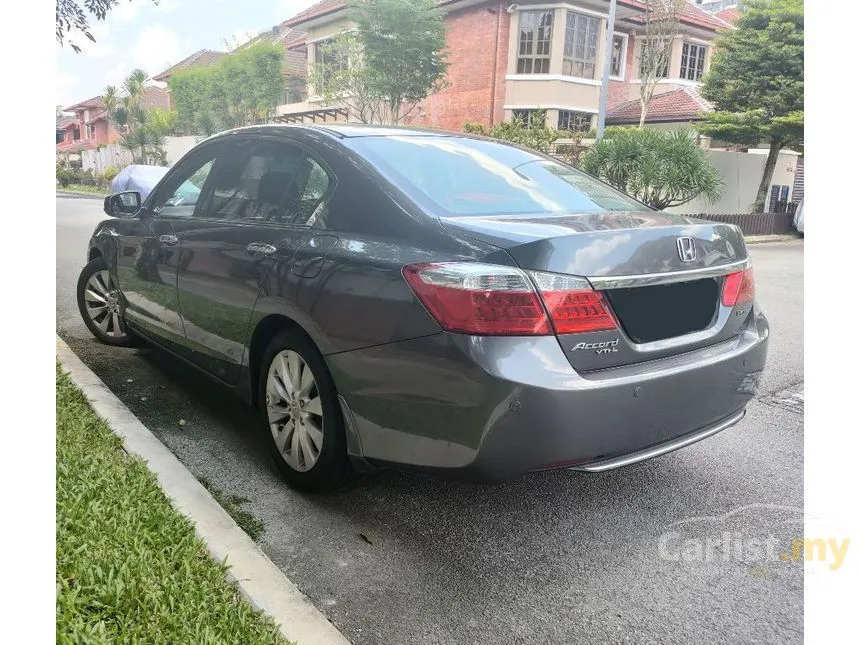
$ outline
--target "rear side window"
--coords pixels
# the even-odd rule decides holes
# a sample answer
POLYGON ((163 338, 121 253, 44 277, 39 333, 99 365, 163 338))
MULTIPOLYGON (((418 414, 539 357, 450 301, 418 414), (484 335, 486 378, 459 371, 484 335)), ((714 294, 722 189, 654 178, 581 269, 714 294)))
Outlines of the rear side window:
POLYGON ((452 137, 403 136, 399 137, 357 137, 352 144, 355 150, 370 161, 397 186, 420 201, 428 202, 445 216, 524 214, 535 215, 567 212, 640 211, 648 208, 628 196, 576 169, 510 146, 494 142, 452 137))
POLYGON ((243 152, 220 158, 212 180, 206 206, 198 210, 197 216, 225 220, 257 220, 303 224, 307 222, 325 195, 329 184, 328 174, 301 148, 287 143, 265 141, 245 143, 243 152))

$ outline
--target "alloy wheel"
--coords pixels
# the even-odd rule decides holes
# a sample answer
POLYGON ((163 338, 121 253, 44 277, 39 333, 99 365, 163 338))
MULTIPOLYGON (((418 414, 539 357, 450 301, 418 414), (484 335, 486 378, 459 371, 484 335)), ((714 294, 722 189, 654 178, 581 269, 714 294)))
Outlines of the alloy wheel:
POLYGON ((119 338, 127 335, 124 322, 122 318, 120 306, 121 296, 113 281, 108 270, 101 270, 93 273, 88 280, 84 294, 84 299, 88 316, 103 333, 114 338, 119 338))
POLYGON ((298 353, 292 350, 283 350, 274 357, 268 371, 266 386, 266 407, 271 432, 278 450, 286 463, 297 472, 305 472, 313 468, 319 458, 323 443, 323 411, 317 383, 310 367, 298 353))

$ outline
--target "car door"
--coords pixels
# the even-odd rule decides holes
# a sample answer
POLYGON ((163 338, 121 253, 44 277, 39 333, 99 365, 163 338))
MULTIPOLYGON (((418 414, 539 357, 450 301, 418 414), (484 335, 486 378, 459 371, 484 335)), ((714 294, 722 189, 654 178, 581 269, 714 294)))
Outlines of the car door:
POLYGON ((138 217, 118 235, 117 279, 125 300, 125 318, 133 326, 179 352, 185 346, 185 334, 179 313, 176 289, 176 274, 180 256, 179 240, 174 225, 178 221, 190 218, 197 205, 199 196, 214 162, 214 149, 205 148, 184 159, 168 173, 144 205, 138 217))
POLYGON ((307 183, 318 176, 317 167, 305 149, 284 139, 247 135, 233 135, 230 148, 220 155, 203 198, 203 204, 190 219, 177 225, 183 256, 178 269, 178 297, 188 348, 193 354, 194 361, 227 383, 235 383, 238 379, 249 332, 248 325, 259 293, 267 274, 277 262, 289 262, 308 231, 307 222, 312 206, 308 206, 307 183))

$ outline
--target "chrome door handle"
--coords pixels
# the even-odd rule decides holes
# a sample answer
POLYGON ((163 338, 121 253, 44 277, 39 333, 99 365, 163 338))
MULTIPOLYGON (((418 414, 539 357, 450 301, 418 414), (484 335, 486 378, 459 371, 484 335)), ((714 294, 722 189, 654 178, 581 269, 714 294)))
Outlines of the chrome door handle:
POLYGON ((274 254, 277 252, 277 248, 271 244, 261 243, 249 243, 246 248, 247 253, 254 255, 258 255, 269 256, 274 254))
POLYGON ((177 236, 170 234, 166 234, 164 235, 160 235, 158 239, 161 244, 172 246, 178 244, 179 240, 177 236))

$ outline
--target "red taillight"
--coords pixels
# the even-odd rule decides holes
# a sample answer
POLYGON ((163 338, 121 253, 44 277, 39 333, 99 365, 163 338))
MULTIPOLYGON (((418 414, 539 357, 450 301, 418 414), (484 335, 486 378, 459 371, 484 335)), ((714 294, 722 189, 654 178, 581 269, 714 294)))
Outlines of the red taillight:
POLYGON ((403 270, 404 277, 415 293, 442 328, 448 331, 480 335, 548 335, 552 333, 546 314, 538 296, 525 274, 517 268, 477 263, 436 263, 405 266, 403 270))
POLYGON ((724 281, 723 285, 721 301, 724 306, 731 307, 748 303, 753 301, 755 289, 752 268, 727 275, 724 281))
POLYGON ((618 327, 602 292, 594 291, 586 279, 580 277, 540 272, 530 272, 545 302, 554 328, 557 334, 565 334, 612 330, 618 327))
POLYGON ((511 267, 477 263, 454 263, 413 264, 403 268, 403 275, 418 297, 444 330, 480 335, 536 335, 565 334, 615 329, 616 324, 602 293, 593 291, 586 279, 578 277, 531 271, 531 279, 521 270, 511 267))

